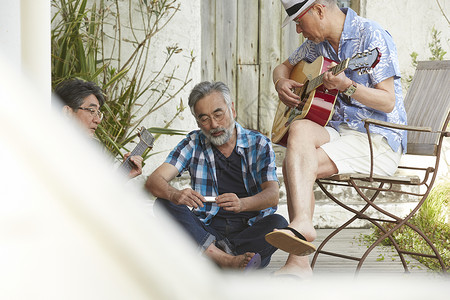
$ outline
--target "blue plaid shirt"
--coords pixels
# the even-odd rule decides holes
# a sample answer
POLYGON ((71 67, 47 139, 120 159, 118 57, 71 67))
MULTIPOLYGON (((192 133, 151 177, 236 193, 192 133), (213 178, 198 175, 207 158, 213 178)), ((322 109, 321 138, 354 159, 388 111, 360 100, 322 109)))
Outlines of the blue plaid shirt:
MULTIPOLYGON (((340 41, 337 55, 330 43, 326 41, 316 44, 308 40, 292 53, 289 59, 290 64, 295 65, 302 60, 313 62, 318 56, 323 56, 339 63, 347 58, 351 58, 356 54, 365 50, 370 50, 377 47, 381 53, 381 59, 374 69, 372 74, 359 75, 354 71, 347 69, 344 74, 349 78, 362 85, 373 88, 377 84, 389 78, 394 77, 396 103, 393 112, 385 113, 368 107, 351 98, 350 105, 343 101, 339 93, 335 106, 335 111, 328 125, 339 131, 339 124, 346 123, 350 128, 366 133, 363 120, 369 118, 399 124, 407 124, 406 112, 404 107, 397 52, 395 45, 390 34, 375 22, 360 17, 351 9, 343 8, 342 10, 346 15, 343 32, 340 41)), ((405 153, 407 139, 405 130, 392 129, 371 125, 370 130, 385 137, 393 150, 397 151, 400 145, 405 153)))
MULTIPOLYGON (((176 167, 180 175, 185 171, 189 171, 191 178, 191 188, 204 196, 218 196, 218 183, 216 175, 216 167, 213 150, 210 143, 200 129, 189 133, 171 152, 168 156, 165 162, 171 164, 176 167)), ((242 172, 244 184, 249 196, 253 196, 262 191, 261 184, 267 181, 278 181, 276 173, 275 155, 270 140, 260 133, 246 129, 236 122, 237 140, 236 145, 236 149, 241 158, 242 172)), ((220 207, 213 203, 204 203, 204 207, 200 207, 193 211, 203 223, 209 224, 211 219, 218 213, 220 207)), ((275 212, 278 207, 274 206, 260 211, 259 215, 249 220, 249 225, 262 218, 275 212)))

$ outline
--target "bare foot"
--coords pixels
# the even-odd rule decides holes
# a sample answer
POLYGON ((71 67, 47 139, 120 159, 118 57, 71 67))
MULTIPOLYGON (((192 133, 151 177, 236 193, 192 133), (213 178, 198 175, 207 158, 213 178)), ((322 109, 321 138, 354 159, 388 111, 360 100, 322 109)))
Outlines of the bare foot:
POLYGON ((219 264, 221 267, 225 268, 240 269, 244 269, 255 254, 256 253, 252 253, 248 252, 247 253, 240 255, 234 256, 230 255, 228 256, 223 258, 219 264))
POLYGON ((248 252, 246 253, 241 255, 235 256, 235 260, 236 258, 239 262, 239 267, 237 268, 241 269, 245 268, 248 264, 255 254, 256 253, 252 253, 248 252))
POLYGON ((310 265, 308 256, 303 256, 289 255, 287 260, 284 266, 277 271, 273 272, 275 276, 280 275, 293 275, 297 276, 302 279, 306 279, 307 278, 312 277, 313 273, 310 265))
POLYGON ((226 253, 220 249, 218 249, 213 243, 206 249, 205 254, 218 264, 220 267, 225 268, 240 269, 244 269, 255 254, 255 253, 251 252, 247 252, 243 254, 235 256, 226 253))
MULTIPOLYGON (((317 236, 317 234, 312 222, 296 222, 294 221, 287 226, 296 230, 304 236, 308 242, 311 242, 315 240, 317 236)), ((281 230, 287 233, 292 236, 295 236, 293 232, 287 229, 274 229, 277 230, 281 230)))

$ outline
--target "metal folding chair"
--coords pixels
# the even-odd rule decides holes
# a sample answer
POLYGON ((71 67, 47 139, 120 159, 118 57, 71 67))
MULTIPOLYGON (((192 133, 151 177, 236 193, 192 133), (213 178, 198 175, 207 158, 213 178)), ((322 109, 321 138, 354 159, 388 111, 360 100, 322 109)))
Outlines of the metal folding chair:
MULTIPOLYGON (((399 256, 405 272, 409 271, 404 255, 415 255, 437 259, 444 272, 447 271, 441 256, 432 242, 423 231, 409 221, 422 205, 432 188, 436 178, 442 146, 444 138, 450 136, 448 129, 450 118, 450 61, 425 61, 418 64, 412 83, 405 99, 405 106, 407 113, 409 125, 405 126, 367 119, 365 125, 370 142, 370 126, 373 125, 404 129, 408 132, 407 154, 416 155, 424 155, 433 157, 431 164, 423 167, 411 166, 399 166, 398 172, 393 176, 377 176, 373 174, 373 156, 371 160, 372 166, 370 174, 341 174, 315 181, 327 196, 337 204, 355 215, 330 234, 319 246, 314 256, 311 265, 313 269, 319 256, 323 254, 358 261, 355 273, 358 273, 364 262, 373 249, 388 237, 399 256), (381 230, 382 234, 367 250, 361 257, 356 257, 324 250, 325 245, 342 230, 358 219, 367 220, 381 230), (408 226, 425 240, 431 249, 430 253, 414 253, 403 250, 393 237, 393 233, 403 226, 408 226), (417 197, 418 201, 410 213, 403 217, 386 210, 378 205, 379 196, 387 193, 393 193, 398 196, 402 194, 411 197, 417 197), (362 209, 358 210, 345 203, 345 200, 339 200, 327 190, 327 185, 339 185, 354 189, 365 203, 362 209), (368 214, 368 208, 374 209, 384 217, 378 217, 368 214), (389 230, 382 226, 382 222, 393 223, 389 230)), ((372 144, 370 148, 372 153, 372 144)))

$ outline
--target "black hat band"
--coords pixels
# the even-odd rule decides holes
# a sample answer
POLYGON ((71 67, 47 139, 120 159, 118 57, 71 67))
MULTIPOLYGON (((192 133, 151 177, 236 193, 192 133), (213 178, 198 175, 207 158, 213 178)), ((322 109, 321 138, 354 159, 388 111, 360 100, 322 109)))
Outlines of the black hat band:
POLYGON ((287 9, 286 8, 286 13, 290 16, 294 15, 296 13, 302 8, 305 3, 305 2, 301 3, 298 3, 287 9))

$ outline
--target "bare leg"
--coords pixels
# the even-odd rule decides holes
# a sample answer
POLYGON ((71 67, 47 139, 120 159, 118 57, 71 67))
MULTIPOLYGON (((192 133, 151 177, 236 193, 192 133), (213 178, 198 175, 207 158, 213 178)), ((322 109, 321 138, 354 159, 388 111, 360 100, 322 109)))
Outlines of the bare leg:
MULTIPOLYGON (((286 193, 288 201, 287 200, 288 213, 290 222, 289 226, 295 229, 304 229, 301 232, 306 238, 309 241, 313 241, 316 236, 314 227, 311 228, 312 224, 312 218, 314 211, 314 204, 315 202, 314 193, 311 193, 311 198, 309 207, 311 211, 305 214, 305 220, 311 220, 303 226, 300 224, 296 224, 295 221, 298 223, 301 221, 298 213, 296 213, 299 208, 291 201, 288 199, 292 199, 290 195, 290 184, 288 178, 289 178, 287 174, 286 159, 283 162, 283 176, 285 180, 286 193), (310 234, 305 233, 310 231, 310 234), (308 227, 311 230, 307 230, 308 227)), ((292 235, 292 231, 285 231, 288 232, 292 235)))
POLYGON ((287 192, 287 198, 290 222, 290 226, 303 234, 308 241, 313 241, 316 237, 316 233, 312 221, 315 202, 313 188, 316 179, 322 177, 332 175, 338 171, 335 165, 320 147, 320 146, 329 141, 329 134, 323 127, 309 120, 301 120, 293 123, 290 128, 286 155, 283 166, 283 176, 285 181, 287 192))
POLYGON ((292 274, 304 279, 305 278, 311 277, 313 274, 309 261, 309 256, 303 256, 289 255, 287 260, 284 266, 273 274, 277 275, 288 274, 292 274))
POLYGON ((205 250, 205 254, 221 267, 224 268, 242 269, 246 267, 248 263, 255 254, 256 253, 247 252, 243 254, 235 256, 228 254, 222 250, 218 248, 213 244, 212 244, 205 250))
MULTIPOLYGON (((316 232, 312 220, 315 202, 313 188, 316 179, 334 174, 338 171, 335 165, 320 147, 320 146, 329 141, 329 134, 323 127, 309 120, 296 121, 291 125, 285 159, 283 163, 283 176, 287 192, 287 202, 290 221, 289 226, 297 230, 310 242, 316 239, 316 232)), ((277 273, 289 273, 298 275, 302 277, 312 273, 307 255, 302 257, 293 255, 289 255, 284 267, 280 269, 277 273)), ((286 233, 294 234, 286 229, 286 233)))

